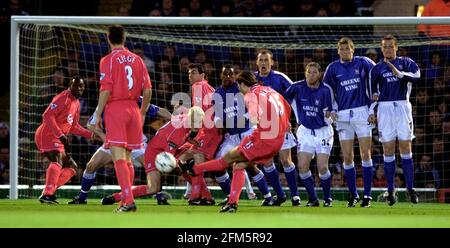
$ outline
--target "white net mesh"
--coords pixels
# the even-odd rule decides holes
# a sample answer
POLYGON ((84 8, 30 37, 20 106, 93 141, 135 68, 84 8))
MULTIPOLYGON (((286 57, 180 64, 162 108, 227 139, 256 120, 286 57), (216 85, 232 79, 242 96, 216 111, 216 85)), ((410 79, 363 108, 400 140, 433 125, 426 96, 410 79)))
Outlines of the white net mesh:
MULTIPOLYGON (((269 49, 274 53, 275 69, 285 73, 294 81, 304 79, 304 65, 312 61, 319 62, 324 69, 332 61, 338 59, 336 48, 337 41, 343 36, 352 38, 356 47, 355 55, 366 55, 377 61, 381 58, 380 38, 388 32, 398 37, 400 50, 399 56, 408 56, 418 63, 422 71, 422 79, 414 86, 411 100, 417 136, 413 143, 416 184, 417 188, 450 188, 450 170, 447 165, 449 161, 448 153, 450 142, 450 96, 448 92, 450 85, 449 49, 450 37, 431 38, 426 36, 417 36, 416 25, 401 25, 313 26, 304 25, 290 26, 237 26, 175 25, 124 25, 128 35, 126 46, 131 50, 142 55, 149 71, 154 90, 152 103, 171 111, 170 98, 175 92, 189 92, 189 83, 187 75, 187 65, 192 62, 203 63, 211 85, 215 87, 221 84, 219 75, 222 65, 231 63, 236 70, 256 70, 255 61, 257 50, 262 48, 269 49)), ((107 25, 77 25, 73 24, 47 25, 20 24, 20 55, 19 111, 19 185, 44 185, 47 162, 38 153, 34 144, 34 132, 41 122, 41 115, 53 97, 66 87, 69 77, 78 74, 85 78, 86 90, 81 100, 81 122, 84 126, 87 118, 92 114, 97 103, 99 86, 98 79, 99 61, 109 50, 106 38, 107 25)), ((83 169, 99 144, 92 144, 79 137, 72 137, 71 153, 79 166, 79 174, 69 182, 75 185, 79 184, 83 169)), ((335 142, 330 164, 333 174, 333 186, 338 194, 347 194, 337 189, 345 187, 339 143, 335 142)), ((374 168, 374 187, 385 187, 386 183, 382 175, 382 150, 375 131, 373 152, 374 168)), ((97 184, 116 184, 113 167, 98 171, 97 184)), ((182 179, 175 173, 163 177, 163 185, 184 185, 182 179)), ((355 145, 355 161, 358 173, 358 186, 362 187, 359 152, 355 145)), ((145 174, 142 168, 136 171, 136 184, 145 184, 145 174)), ((398 187, 404 187, 404 180, 399 162, 397 176, 398 187)), ((145 131, 149 137, 154 132, 148 125, 160 126, 150 119, 145 131)), ((20 197, 37 196, 35 191, 20 191, 20 197)), ((211 179, 210 184, 216 184, 211 179)))

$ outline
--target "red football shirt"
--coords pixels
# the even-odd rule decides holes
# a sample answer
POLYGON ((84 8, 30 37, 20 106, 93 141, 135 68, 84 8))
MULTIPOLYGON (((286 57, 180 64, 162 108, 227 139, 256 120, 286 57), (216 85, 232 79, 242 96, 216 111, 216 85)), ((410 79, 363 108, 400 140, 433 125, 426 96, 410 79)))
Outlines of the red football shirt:
POLYGON ((118 49, 113 49, 111 53, 103 57, 100 62, 100 90, 107 90, 111 92, 108 102, 120 100, 138 100, 140 95, 141 95, 142 89, 147 89, 152 87, 148 72, 142 58, 125 48, 116 48, 118 49))
POLYGON ((192 106, 197 106, 201 107, 204 112, 205 112, 210 108, 212 107, 212 96, 214 92, 215 91, 213 87, 209 85, 207 80, 203 80, 192 84, 192 106))
POLYGON ((54 97, 52 101, 43 114, 43 125, 47 126, 49 130, 51 130, 55 136, 59 138, 61 136, 70 133, 88 138, 92 137, 92 132, 84 128, 79 124, 79 120, 80 104, 78 99, 73 96, 69 90, 66 90, 54 97))
POLYGON ((249 92, 244 97, 245 103, 251 120, 257 118, 258 122, 257 128, 261 131, 275 130, 273 125, 278 125, 278 132, 275 136, 285 135, 286 131, 288 131, 290 126, 289 122, 291 111, 291 107, 287 102, 278 92, 267 86, 256 85, 251 87, 249 92))

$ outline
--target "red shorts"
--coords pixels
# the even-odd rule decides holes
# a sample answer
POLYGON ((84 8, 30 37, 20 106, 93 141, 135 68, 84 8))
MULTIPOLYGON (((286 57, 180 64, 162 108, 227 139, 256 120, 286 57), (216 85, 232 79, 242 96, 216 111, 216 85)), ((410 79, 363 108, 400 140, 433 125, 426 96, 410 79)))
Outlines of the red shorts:
POLYGON ((194 140, 198 142, 199 146, 194 146, 193 145, 192 150, 202 153, 205 157, 206 160, 210 160, 214 158, 217 150, 222 140, 222 136, 219 132, 219 129, 215 128, 202 128, 199 132, 194 140))
POLYGON ((155 161, 157 155, 162 152, 170 150, 169 149, 169 145, 168 147, 167 141, 161 139, 157 136, 155 136, 148 142, 144 157, 145 165, 145 172, 148 173, 156 170, 155 161))
POLYGON ((65 152, 64 146, 61 142, 46 125, 43 125, 39 126, 35 133, 35 142, 38 149, 41 153, 47 152, 50 151, 57 151, 61 153, 65 152))
POLYGON ((106 137, 105 148, 109 149, 109 146, 115 146, 127 148, 129 150, 138 149, 142 149, 142 138, 143 130, 142 119, 138 105, 136 101, 129 100, 125 101, 117 101, 109 102, 106 106, 104 115, 106 132, 106 137))
POLYGON ((260 139, 260 133, 257 128, 252 134, 244 138, 238 147, 238 151, 250 162, 258 163, 261 164, 265 164, 277 154, 280 150, 284 142, 285 135, 282 135, 274 139, 260 139))

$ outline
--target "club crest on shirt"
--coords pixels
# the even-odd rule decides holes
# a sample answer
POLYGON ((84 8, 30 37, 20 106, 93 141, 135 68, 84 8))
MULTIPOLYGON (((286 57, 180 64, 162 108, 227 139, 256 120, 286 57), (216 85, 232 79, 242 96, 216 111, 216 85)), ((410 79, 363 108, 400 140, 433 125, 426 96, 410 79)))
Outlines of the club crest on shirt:
POLYGON ((359 75, 359 70, 357 69, 355 69, 355 74, 358 75, 359 75))
POLYGON ((253 142, 251 141, 247 142, 244 146, 244 149, 249 149, 253 146, 253 142))
POLYGON ((50 109, 52 109, 53 111, 53 109, 57 108, 57 105, 53 103, 50 104, 50 109))
POLYGON ((54 147, 57 148, 59 147, 59 143, 54 143, 54 147))
POLYGON ((319 100, 315 100, 315 105, 318 106, 320 102, 319 100))
POLYGON ((69 114, 67 117, 67 121, 71 126, 73 122, 73 118, 72 114, 69 114))

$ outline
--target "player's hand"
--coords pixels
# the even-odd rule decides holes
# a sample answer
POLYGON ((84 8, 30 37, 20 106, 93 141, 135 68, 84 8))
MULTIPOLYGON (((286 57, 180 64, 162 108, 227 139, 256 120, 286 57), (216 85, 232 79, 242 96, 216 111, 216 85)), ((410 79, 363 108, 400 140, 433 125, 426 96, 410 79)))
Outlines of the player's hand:
POLYGON ((330 111, 329 118, 330 116, 334 123, 335 122, 338 120, 338 116, 337 112, 333 112, 335 111, 331 112, 330 111))
POLYGON ((371 124, 376 124, 377 119, 375 115, 376 114, 370 114, 368 118, 368 122, 371 124))
POLYGON ((401 77, 402 74, 401 73, 388 59, 384 58, 384 62, 389 66, 393 73, 396 77, 401 77))
POLYGON ((65 150, 68 150, 69 145, 69 141, 67 137, 68 136, 62 135, 63 136, 59 137, 59 139, 64 146, 65 150))
POLYGON ((106 137, 104 133, 102 132, 94 132, 92 137, 92 141, 93 140, 99 141, 104 143, 106 139, 106 137))

